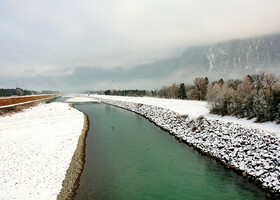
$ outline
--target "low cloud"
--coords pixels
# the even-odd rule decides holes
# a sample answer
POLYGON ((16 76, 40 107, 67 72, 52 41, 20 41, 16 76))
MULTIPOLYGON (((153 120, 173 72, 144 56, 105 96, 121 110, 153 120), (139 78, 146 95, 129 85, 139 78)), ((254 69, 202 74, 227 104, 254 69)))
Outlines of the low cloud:
POLYGON ((207 44, 226 40, 280 32, 280 0, 238 0, 226 1, 222 0, 202 1, 192 1, 180 0, 176 1, 164 0, 120 0, 102 1, 98 0, 64 1, 45 0, 37 1, 26 0, 22 1, 1 0, 0 5, 0 79, 10 79, 45 76, 53 76, 62 75, 67 76, 74 72, 75 67, 84 66, 91 68, 111 69, 118 67, 128 69, 134 66, 152 62, 162 59, 179 56, 186 48, 194 45, 207 44))

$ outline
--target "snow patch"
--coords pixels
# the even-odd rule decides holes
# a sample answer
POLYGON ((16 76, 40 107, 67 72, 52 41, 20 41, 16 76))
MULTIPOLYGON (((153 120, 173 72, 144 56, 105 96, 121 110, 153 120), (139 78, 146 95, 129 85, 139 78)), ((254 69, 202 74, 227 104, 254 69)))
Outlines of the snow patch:
POLYGON ((81 102, 94 103, 98 103, 99 101, 92 98, 84 97, 72 97, 74 98, 67 99, 66 102, 80 102, 83 103, 81 102))

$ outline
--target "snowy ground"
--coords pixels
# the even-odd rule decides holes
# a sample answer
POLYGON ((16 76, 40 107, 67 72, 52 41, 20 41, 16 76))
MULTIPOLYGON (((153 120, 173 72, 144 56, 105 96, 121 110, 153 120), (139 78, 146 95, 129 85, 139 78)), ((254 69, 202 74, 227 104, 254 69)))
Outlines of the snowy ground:
POLYGON ((92 98, 86 97, 73 97, 71 98, 66 100, 66 102, 74 102, 72 103, 76 102, 80 102, 91 103, 98 103, 99 101, 92 98))
POLYGON ((280 136, 280 125, 273 122, 258 123, 254 123, 254 119, 250 120, 242 119, 238 119, 235 117, 227 116, 223 117, 218 115, 214 115, 209 113, 210 108, 206 101, 201 101, 184 100, 168 99, 155 98, 145 97, 126 97, 120 96, 98 95, 91 95, 91 97, 103 98, 105 99, 122 101, 126 102, 130 102, 149 105, 165 108, 180 114, 187 114, 191 117, 203 116, 209 119, 216 119, 225 122, 232 122, 243 126, 249 128, 254 128, 266 131, 272 134, 280 136))
POLYGON ((78 139, 82 131, 84 122, 84 117, 82 113, 64 103, 52 103, 48 104, 43 104, 12 115, 0 116, 0 136, 1 140, 0 153, 0 199, 52 199, 56 199, 57 195, 60 191, 65 174, 77 145, 78 139))

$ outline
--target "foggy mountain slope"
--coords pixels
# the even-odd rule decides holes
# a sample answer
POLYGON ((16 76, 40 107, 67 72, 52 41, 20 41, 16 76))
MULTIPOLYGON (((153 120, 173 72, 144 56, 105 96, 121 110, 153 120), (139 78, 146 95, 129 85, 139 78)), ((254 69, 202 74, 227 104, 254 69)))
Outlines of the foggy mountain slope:
POLYGON ((232 78, 243 78, 245 75, 250 74, 258 73, 263 71, 268 72, 274 72, 278 77, 280 74, 280 34, 275 35, 265 36, 248 39, 228 41, 211 45, 190 47, 179 57, 170 59, 162 60, 152 63, 136 66, 129 69, 117 68, 112 69, 92 68, 83 67, 77 68, 74 73, 66 78, 68 84, 76 83, 81 86, 87 82, 103 82, 102 87, 106 87, 111 88, 110 84, 113 84, 115 88, 120 87, 125 88, 129 87, 134 88, 153 88, 178 82, 192 83, 195 77, 201 76, 205 76, 209 77, 211 81, 222 78, 226 80, 232 78), (132 84, 128 85, 125 83, 135 81, 136 86, 132 84), (139 83, 147 81, 147 86, 139 83), (148 81, 156 81, 151 85, 148 81), (83 77, 82 81, 80 77, 83 77))
POLYGON ((72 74, 64 76, 51 76, 53 77, 42 76, 38 78, 17 79, 13 81, 23 83, 28 87, 34 85, 34 81, 40 87, 65 91, 70 90, 78 92, 87 89, 154 89, 174 83, 179 83, 183 82, 187 84, 192 83, 195 77, 208 77, 210 81, 216 80, 222 78, 226 80, 233 78, 242 78, 248 74, 258 73, 263 71, 268 72, 273 72, 276 76, 280 77, 280 34, 240 40, 234 40, 210 45, 190 47, 180 56, 170 59, 161 60, 156 62, 140 65, 128 69, 120 68, 105 69, 100 67, 76 67, 72 74))
POLYGON ((128 77, 142 78, 154 76, 166 77, 176 73, 182 75, 176 79, 172 81, 184 81, 180 79, 182 78, 186 80, 192 79, 196 76, 208 76, 213 79, 222 78, 226 79, 233 78, 242 78, 244 75, 256 73, 263 71, 270 72, 275 72, 279 74, 280 70, 280 34, 275 35, 265 36, 248 39, 228 41, 211 45, 203 46, 197 46, 191 47, 180 56, 176 58, 157 62, 136 67, 126 72, 131 76, 128 77))
MULTIPOLYGON (((243 40, 236 40, 217 44, 205 47, 205 52, 207 52, 202 55, 205 61, 207 56, 207 61, 205 64, 209 70, 209 72, 221 71, 228 72, 232 70, 236 71, 243 72, 255 73, 261 70, 265 70, 267 68, 279 68, 280 58, 280 35, 273 35, 271 36, 266 36, 243 40)), ((186 57, 187 61, 189 59, 186 57)))
POLYGON ((265 36, 241 40, 234 40, 211 45, 191 47, 178 58, 180 64, 175 69, 181 69, 190 76, 199 74, 213 78, 223 77, 225 79, 242 77, 247 74, 257 73, 262 71, 271 72, 276 72, 279 76, 280 68, 280 34, 276 35, 265 36))

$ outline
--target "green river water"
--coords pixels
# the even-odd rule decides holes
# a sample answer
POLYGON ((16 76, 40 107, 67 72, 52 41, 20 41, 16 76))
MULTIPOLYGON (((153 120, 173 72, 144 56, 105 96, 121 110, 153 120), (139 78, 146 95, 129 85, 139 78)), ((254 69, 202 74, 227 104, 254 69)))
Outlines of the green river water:
POLYGON ((88 115, 90 122, 90 127, 87 139, 85 167, 81 177, 80 184, 75 199, 78 200, 94 199, 99 200, 151 200, 169 199, 208 200, 217 200, 238 199, 243 200, 266 199, 265 193, 260 190, 247 180, 229 170, 225 169, 215 161, 205 156, 202 156, 196 151, 184 144, 180 143, 171 136, 144 118, 131 112, 111 106, 102 104, 76 104, 75 107, 88 115))

